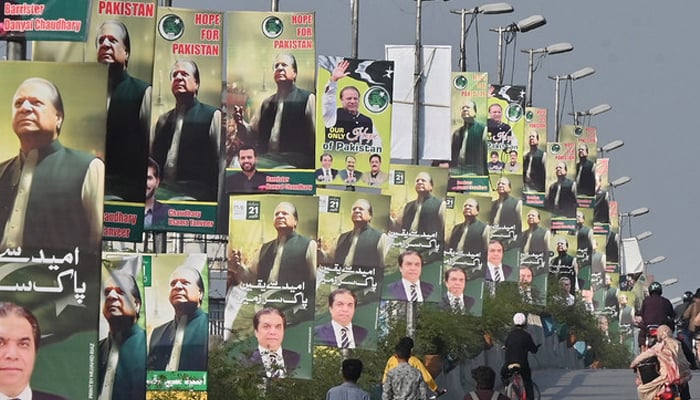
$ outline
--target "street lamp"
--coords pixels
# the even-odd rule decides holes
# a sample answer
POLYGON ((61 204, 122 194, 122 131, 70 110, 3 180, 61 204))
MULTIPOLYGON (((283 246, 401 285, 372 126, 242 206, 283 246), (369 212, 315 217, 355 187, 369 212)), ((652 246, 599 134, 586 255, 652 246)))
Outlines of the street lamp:
POLYGON ((625 184, 631 181, 631 178, 627 176, 623 176, 623 177, 618 178, 609 183, 609 186, 613 188, 616 188, 625 184))
POLYGON ((459 64, 461 72, 466 72, 466 42, 468 30, 479 14, 496 14, 509 13, 513 11, 512 5, 505 3, 492 3, 468 9, 453 10, 449 11, 454 14, 459 14, 461 17, 460 44, 460 55, 459 64), (467 26, 466 15, 473 15, 468 25, 467 26))
POLYGON ((533 78, 534 72, 540 64, 542 59, 548 55, 558 54, 573 51, 573 46, 571 43, 563 42, 562 43, 558 43, 542 48, 521 50, 521 52, 529 54, 528 67, 527 95, 527 99, 526 106, 532 106, 532 98, 533 78), (538 60, 538 64, 535 68, 533 58, 534 54, 542 54, 538 60))
POLYGON ((658 256, 646 261, 645 259, 644 264, 647 265, 651 265, 660 263, 664 261, 665 261, 666 257, 664 256, 658 256))
POLYGON ((549 76, 549 78, 555 80, 555 108, 554 112, 555 116, 555 130, 556 140, 558 141, 559 130, 560 122, 561 118, 559 110, 559 102, 560 82, 561 80, 574 81, 593 74, 595 73, 595 69, 591 67, 586 67, 567 75, 563 75, 549 76))
POLYGON ((639 216, 644 215, 650 212, 650 210, 649 209, 645 207, 641 207, 636 209, 629 212, 622 213, 621 212, 620 217, 635 217, 639 216))
POLYGON ((618 139, 611 142, 599 148, 598 147, 598 152, 601 153, 601 157, 603 157, 606 153, 621 147, 625 145, 623 141, 618 139))
POLYGON ((650 231, 645 231, 641 233, 635 236, 635 237, 637 241, 641 241, 648 238, 652 236, 654 234, 650 231))
POLYGON ((661 282, 662 285, 665 286, 670 286, 678 282, 679 280, 676 278, 670 278, 661 282))
POLYGON ((613 107, 608 104, 601 104, 591 108, 585 111, 570 113, 568 114, 574 116, 574 124, 579 126, 579 117, 589 117, 601 114, 608 111, 613 107))
POLYGON ((489 30, 498 33, 498 80, 499 84, 503 84, 503 33, 508 32, 514 34, 507 41, 509 44, 513 39, 515 34, 518 32, 524 33, 542 26, 546 24, 546 19, 541 15, 534 15, 513 23, 503 27, 492 28, 489 30))

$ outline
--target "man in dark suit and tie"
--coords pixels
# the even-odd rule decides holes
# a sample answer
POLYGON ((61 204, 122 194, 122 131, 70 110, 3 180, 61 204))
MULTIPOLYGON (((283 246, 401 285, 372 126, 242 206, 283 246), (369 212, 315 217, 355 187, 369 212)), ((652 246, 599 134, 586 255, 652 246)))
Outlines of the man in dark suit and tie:
POLYGON ((351 290, 344 288, 339 288, 330 293, 328 299, 329 310, 331 317, 331 322, 315 327, 316 344, 344 348, 354 348, 361 346, 368 333, 367 329, 352 323, 357 303, 357 297, 351 290))
POLYGON ((407 250, 399 255, 399 270, 401 274, 401 279, 388 285, 389 290, 391 297, 397 300, 401 300, 415 302, 423 302, 429 297, 434 288, 431 283, 419 280, 422 270, 423 262, 421 254, 414 250, 407 250))
POLYGON ((317 169, 315 172, 315 177, 318 182, 322 182, 327 183, 333 181, 336 177, 338 173, 338 170, 332 168, 333 156, 329 153, 323 153, 320 158, 322 168, 317 169))
POLYGON ((504 246, 502 242, 494 239, 489 241, 487 253, 487 266, 488 268, 485 274, 486 281, 499 282, 507 281, 513 271, 513 267, 508 265, 503 264, 504 246))
POLYGON ((345 157, 346 168, 338 173, 342 181, 349 185, 355 185, 362 177, 363 173, 355 169, 356 161, 356 157, 349 155, 345 157))
POLYGON ((292 371, 299 366, 300 360, 300 354, 290 350, 284 349, 282 347, 286 325, 286 317, 282 311, 272 307, 266 307, 257 312, 253 318, 253 326, 258 345, 252 354, 249 360, 250 362, 263 365, 267 378, 276 377, 283 378, 289 376, 292 371))
POLYGON ((0 347, 0 397, 10 399, 55 400, 66 400, 62 397, 35 390, 30 387, 30 381, 34 367, 41 338, 38 320, 29 310, 10 302, 0 302, 0 347))
POLYGON ((175 313, 174 319, 154 329, 149 339, 148 369, 160 371, 207 371, 208 337, 208 314, 203 311, 201 307, 205 292, 202 276, 198 270, 191 266, 183 265, 174 270, 170 276, 169 283, 170 288, 169 299, 175 313))
POLYGON ((455 313, 464 314, 468 313, 471 308, 475 303, 475 299, 464 294, 464 290, 466 285, 467 279, 466 271, 458 267, 452 267, 446 271, 444 276, 447 289, 447 292, 442 296, 439 308, 447 311, 451 311, 455 313))

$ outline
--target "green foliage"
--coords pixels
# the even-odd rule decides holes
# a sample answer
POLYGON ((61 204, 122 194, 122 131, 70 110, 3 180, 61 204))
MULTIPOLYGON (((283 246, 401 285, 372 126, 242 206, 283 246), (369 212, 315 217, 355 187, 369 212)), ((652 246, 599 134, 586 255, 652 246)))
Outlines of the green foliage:
MULTIPOLYGON (((569 306, 560 298, 556 297, 557 286, 550 287, 546 307, 523 303, 516 284, 500 283, 494 296, 490 296, 488 286, 485 290, 483 317, 456 314, 438 309, 435 304, 419 304, 415 310, 416 328, 414 336, 414 354, 420 357, 426 354, 437 354, 453 361, 466 360, 474 357, 491 344, 485 340, 485 336, 501 344, 512 325, 512 317, 515 312, 533 313, 552 318, 558 330, 568 339, 568 333, 575 333, 578 340, 583 340, 591 347, 590 354, 605 368, 626 368, 631 356, 616 336, 607 339, 597 327, 594 316, 587 311, 579 297, 573 307, 569 306)), ((230 344, 221 344, 209 352, 209 400, 316 400, 324 397, 328 389, 343 382, 340 372, 343 355, 339 349, 320 346, 314 347, 313 380, 290 379, 262 379, 262 367, 241 362, 245 357, 234 357, 237 348, 230 344)), ((400 338, 406 335, 406 303, 395 302, 390 305, 387 314, 393 316, 380 327, 384 333, 378 340, 378 349, 374 351, 356 349, 347 351, 346 358, 360 358, 365 366, 358 385, 376 396, 380 391, 381 381, 386 360, 394 353, 394 347, 400 338)))

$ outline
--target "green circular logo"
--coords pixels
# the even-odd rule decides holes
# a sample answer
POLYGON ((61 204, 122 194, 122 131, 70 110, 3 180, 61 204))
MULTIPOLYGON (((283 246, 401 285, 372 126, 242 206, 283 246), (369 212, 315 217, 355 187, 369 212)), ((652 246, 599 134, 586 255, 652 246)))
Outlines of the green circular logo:
POLYGON ((283 33, 284 29, 284 25, 281 19, 275 16, 268 16, 263 20, 261 28, 264 35, 268 38, 273 39, 279 37, 283 33))
POLYGON ((529 110, 527 110, 525 116, 527 122, 532 122, 534 118, 534 114, 533 111, 529 110))
POLYGON ((561 145, 557 143, 553 143, 555 144, 551 144, 550 148, 550 152, 554 154, 557 154, 561 152, 561 145))
POLYGON ((523 107, 516 103, 512 103, 507 106, 507 107, 505 111, 505 114, 508 121, 512 122, 516 122, 520 120, 523 116, 524 112, 523 107))
POLYGON ((184 22, 178 15, 172 14, 167 14, 161 18, 158 24, 158 31, 162 38, 169 41, 173 41, 177 40, 183 36, 185 29, 184 22))
POLYGON ((465 89, 468 85, 469 81, 467 77, 463 75, 459 75, 455 77, 453 81, 453 85, 456 89, 461 90, 465 89))
POLYGON ((576 126, 574 130, 574 134, 576 137, 580 137, 583 133, 583 128, 580 126, 576 126))
POLYGON ((373 113, 381 113, 387 108, 390 103, 390 99, 388 91, 384 88, 380 86, 374 86, 369 88, 365 93, 363 99, 364 104, 367 110, 373 113))

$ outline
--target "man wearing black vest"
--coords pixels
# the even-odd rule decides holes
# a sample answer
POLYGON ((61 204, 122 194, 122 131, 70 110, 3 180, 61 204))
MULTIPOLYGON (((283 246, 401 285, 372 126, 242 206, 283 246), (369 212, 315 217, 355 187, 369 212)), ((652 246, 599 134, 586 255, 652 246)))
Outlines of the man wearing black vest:
POLYGON ((242 259, 239 251, 234 251, 230 259, 230 271, 241 280, 247 282, 255 282, 259 280, 266 282, 276 282, 280 284, 297 284, 302 282, 315 281, 317 260, 317 243, 311 239, 298 234, 296 230, 298 222, 298 214, 295 206, 288 202, 281 202, 276 207, 274 213, 274 226, 277 232, 277 238, 263 244, 260 250, 257 268, 252 268, 241 263, 242 259))
POLYGON ((596 184, 595 177, 595 163, 587 157, 589 156, 588 145, 585 143, 579 143, 577 146, 577 151, 579 160, 576 165, 576 182, 579 194, 587 196, 594 196, 596 184))
POLYGON ((162 184, 177 183, 182 185, 178 191, 199 201, 216 201, 220 171, 223 171, 224 159, 221 155, 221 113, 216 107, 201 103, 197 98, 200 85, 200 76, 197 64, 191 60, 177 60, 170 71, 171 90, 176 100, 175 108, 160 116, 157 122, 151 152, 153 157, 163 168, 162 184))
POLYGON ((409 202, 405 205, 403 211, 399 224, 402 230, 409 232, 415 232, 419 234, 435 234, 439 244, 444 241, 444 213, 446 205, 443 200, 432 195, 433 185, 433 180, 430 174, 426 172, 420 172, 416 175, 415 184, 415 190, 417 194, 417 199, 409 202))
POLYGON ((105 149, 107 182, 108 182, 106 194, 115 196, 126 201, 144 202, 144 171, 146 171, 149 140, 151 109, 151 84, 128 75, 127 68, 130 54, 130 39, 126 24, 116 20, 107 20, 100 26, 95 42, 97 49, 97 62, 108 65, 108 100, 107 127, 105 149))
POLYGON ((477 114, 476 103, 472 100, 468 100, 461 106, 461 116, 463 120, 463 125, 454 131, 452 135, 451 146, 451 161, 450 166, 459 168, 476 175, 487 175, 487 145, 488 135, 486 126, 475 119, 477 114))
POLYGON ((96 253, 102 236, 102 201, 104 193, 104 163, 90 154, 65 147, 60 143, 59 138, 65 115, 62 99, 57 87, 46 79, 33 77, 22 82, 15 93, 12 104, 13 116, 12 127, 20 142, 20 150, 17 156, 0 163, 0 228, 2 232, 0 239, 0 250, 19 247, 37 249, 72 249, 78 246, 82 252, 96 253))
POLYGON ((273 66, 274 78, 277 88, 276 93, 265 99, 251 120, 250 124, 245 126, 257 137, 259 154, 295 153, 298 157, 295 166, 301 168, 314 168, 315 138, 315 93, 296 87, 297 65, 295 57, 291 54, 278 54, 275 59, 273 66))
POLYGON ((541 256, 543 261, 547 260, 549 252, 550 231, 540 225, 541 220, 539 211, 535 209, 530 209, 527 214, 527 218, 528 228, 522 232, 519 238, 521 253, 526 254, 535 254, 541 256))
POLYGON ((343 233, 339 236, 335 250, 334 263, 340 265, 364 267, 373 267, 384 268, 385 262, 385 258, 390 246, 390 241, 387 235, 370 226, 370 224, 373 214, 372 207, 369 201, 365 199, 358 199, 353 203, 351 217, 354 226, 353 230, 343 233))
POLYGON ((556 165, 555 172, 558 180, 550 185, 545 200, 546 208, 551 211, 557 216, 561 216, 573 218, 575 216, 577 205, 576 197, 577 193, 577 187, 575 182, 571 179, 567 178, 567 167, 564 162, 560 162, 556 165))
POLYGON ((354 86, 346 86, 340 91, 339 98, 343 107, 336 108, 336 102, 335 98, 338 87, 338 80, 348 75, 347 69, 350 64, 348 60, 342 60, 332 72, 329 81, 326 86, 323 96, 323 118, 326 129, 334 127, 343 129, 346 143, 366 145, 378 147, 375 151, 379 152, 382 145, 381 138, 372 120, 359 112, 359 107, 361 94, 358 88, 354 86))
POLYGON ((528 135, 528 141, 530 148, 528 152, 524 155, 523 162, 523 181, 525 185, 525 191, 545 192, 545 164, 546 154, 543 150, 539 148, 539 133, 535 130, 531 130, 528 135))
POLYGON ((522 208, 522 200, 516 198, 510 195, 512 189, 510 180, 503 175, 497 182, 497 188, 498 198, 492 202, 490 213, 490 223, 493 229, 502 229, 512 233, 511 238, 515 238, 521 232, 522 224, 521 214, 522 208))
POLYGON ((472 198, 467 198, 463 205, 463 210, 464 222, 456 225, 452 229, 447 248, 449 250, 459 251, 465 254, 473 254, 478 256, 482 263, 485 263, 488 244, 490 233, 490 228, 483 222, 478 219, 479 211, 479 205, 476 199, 472 198))

